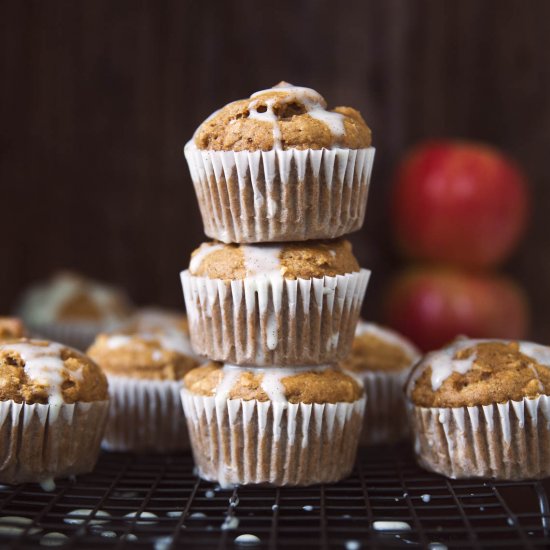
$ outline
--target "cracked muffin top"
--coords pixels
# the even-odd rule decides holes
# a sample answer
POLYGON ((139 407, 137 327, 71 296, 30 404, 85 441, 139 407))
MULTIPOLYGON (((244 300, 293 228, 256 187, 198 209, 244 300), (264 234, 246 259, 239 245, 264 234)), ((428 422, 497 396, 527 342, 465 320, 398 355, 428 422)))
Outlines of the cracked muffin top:
POLYGON ((357 326, 351 354, 340 364, 344 368, 358 373, 366 371, 400 372, 409 368, 419 358, 420 354, 413 344, 396 332, 390 329, 370 322, 360 321, 357 326))
POLYGON ((0 401, 12 400, 19 403, 36 404, 53 404, 97 401, 108 399, 108 388, 106 378, 99 367, 88 357, 73 349, 57 343, 23 338, 0 343, 0 401))
POLYGON ((218 279, 232 280, 259 275, 279 275, 287 279, 302 279, 321 278, 325 276, 334 276, 359 271, 360 267, 352 252, 351 244, 347 240, 337 239, 324 241, 311 241, 278 245, 260 244, 254 245, 224 244, 213 242, 204 243, 192 253, 189 270, 192 275, 218 279))
POLYGON ((407 394, 415 405, 425 407, 460 407, 485 405, 515 401, 550 394, 550 348, 528 342, 477 340, 461 339, 442 349, 427 354, 413 370, 407 385, 407 394))
POLYGON ((281 82, 272 88, 254 93, 249 98, 232 102, 214 113, 202 123, 195 133, 193 141, 197 149, 224 151, 268 151, 274 149, 306 149, 341 148, 358 149, 371 147, 371 131, 358 111, 350 107, 337 107, 328 111, 326 100, 317 92, 309 88, 294 86, 285 82, 281 82))
POLYGON ((353 377, 343 372, 336 366, 263 368, 250 368, 212 362, 192 370, 184 378, 185 387, 193 394, 205 396, 214 396, 221 399, 234 399, 298 403, 323 403, 354 402, 361 398, 363 391, 361 384, 353 377))

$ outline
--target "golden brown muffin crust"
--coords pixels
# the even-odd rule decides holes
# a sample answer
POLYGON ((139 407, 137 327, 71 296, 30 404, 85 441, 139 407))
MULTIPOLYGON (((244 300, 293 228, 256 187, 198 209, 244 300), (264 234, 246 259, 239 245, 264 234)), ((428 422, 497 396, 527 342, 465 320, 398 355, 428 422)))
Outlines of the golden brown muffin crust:
POLYGON ((198 129, 194 137, 195 144, 199 149, 245 151, 263 150, 268 151, 277 146, 274 137, 273 121, 254 118, 259 114, 272 112, 280 134, 280 148, 285 149, 317 149, 337 147, 356 149, 369 147, 372 141, 371 132, 358 111, 350 107, 337 107, 330 112, 340 114, 344 130, 342 135, 335 134, 325 122, 308 114, 312 100, 316 107, 326 109, 326 101, 314 91, 300 88, 298 94, 293 93, 292 89, 275 87, 251 98, 235 101, 227 105, 208 118, 198 129))
POLYGON ((540 364, 533 358, 521 352, 519 342, 482 342, 457 351, 454 355, 454 359, 463 360, 475 357, 471 368, 463 374, 455 371, 443 381, 440 387, 434 392, 431 381, 432 369, 429 365, 430 355, 418 365, 413 376, 420 368, 421 374, 413 383, 410 397, 415 405, 426 407, 457 407, 487 405, 495 403, 503 403, 511 400, 518 401, 526 397, 533 398, 543 394, 550 395, 550 368, 540 364))
POLYGON ((0 401, 12 400, 18 403, 37 404, 47 404, 51 393, 51 388, 42 377, 38 376, 31 378, 25 369, 25 362, 21 354, 15 346, 22 344, 30 345, 40 353, 42 348, 45 363, 52 357, 58 357, 63 363, 64 368, 59 372, 62 378, 61 391, 64 403, 88 402, 108 399, 108 394, 106 377, 98 366, 88 357, 73 349, 48 342, 23 338, 0 344, 0 401))
MULTIPOLYGON (((306 279, 340 275, 359 271, 360 267, 352 251, 351 243, 343 239, 322 241, 314 241, 286 244, 279 249, 271 248, 278 257, 280 266, 280 273, 286 279, 294 280, 299 278, 306 279)), ((204 247, 211 243, 205 243, 200 248, 193 252, 190 268, 191 275, 228 280, 242 279, 256 274, 255 265, 247 265, 248 249, 260 250, 262 247, 267 248, 271 245, 248 245, 228 244, 222 245, 213 243, 212 251, 203 255, 204 247), (201 257, 198 265, 193 265, 193 258, 201 257)))
MULTIPOLYGON (((281 376, 281 382, 287 400, 291 403, 324 403, 353 402, 359 400, 363 393, 363 389, 355 379, 336 368, 329 368, 322 370, 308 370, 294 374, 281 376)), ((223 365, 219 363, 210 363, 192 370, 184 377, 184 383, 187 389, 192 393, 205 396, 214 396, 223 379, 223 365)), ((243 367, 242 372, 236 379, 228 394, 228 399, 258 400, 263 402, 271 400, 262 387, 264 372, 259 370, 255 371, 243 367)))
POLYGON ((199 364, 195 359, 177 351, 164 347, 159 336, 155 335, 130 335, 100 334, 92 346, 87 350, 87 354, 100 365, 107 374, 141 379, 160 380, 181 380, 188 371, 199 364))
POLYGON ((13 339, 18 339, 24 337, 26 332, 25 327, 23 323, 20 319, 11 317, 0 317, 0 340, 13 339))
POLYGON ((364 333, 355 337, 353 342, 351 354, 346 358, 342 364, 343 368, 356 372, 375 371, 398 372, 410 367, 414 357, 407 348, 385 340, 373 334, 368 333, 364 333))

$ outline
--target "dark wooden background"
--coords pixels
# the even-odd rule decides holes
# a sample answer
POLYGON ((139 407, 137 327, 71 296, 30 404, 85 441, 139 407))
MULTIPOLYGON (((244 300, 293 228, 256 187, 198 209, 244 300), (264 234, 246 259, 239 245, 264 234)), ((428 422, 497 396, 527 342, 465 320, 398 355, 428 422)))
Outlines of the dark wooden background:
POLYGON ((261 3, 253 0, 225 1, 52 0, 0 2, 0 171, 1 199, 0 312, 9 311, 22 288, 65 266, 126 287, 136 302, 180 306, 182 302, 178 272, 187 265, 189 253, 204 237, 182 148, 198 124, 217 107, 284 79, 320 90, 331 103, 359 107, 374 132, 377 154, 366 226, 352 238, 361 263, 375 271, 364 311, 376 319, 384 284, 399 262, 393 253, 386 207, 393 167, 403 152, 418 140, 439 135, 490 141, 515 156, 528 173, 536 200, 528 239, 505 268, 527 287, 536 317, 535 336, 546 341, 550 332, 550 232, 548 222, 550 202, 550 1, 476 0, 373 0, 357 2, 318 0, 261 3))

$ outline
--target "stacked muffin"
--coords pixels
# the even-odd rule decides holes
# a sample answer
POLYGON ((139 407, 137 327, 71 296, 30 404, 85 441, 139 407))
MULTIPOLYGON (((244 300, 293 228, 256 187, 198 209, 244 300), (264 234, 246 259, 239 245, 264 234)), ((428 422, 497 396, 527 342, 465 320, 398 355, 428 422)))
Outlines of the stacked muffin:
POLYGON ((357 111, 343 106, 329 111, 323 98, 314 90, 283 84, 232 103, 213 114, 199 128, 185 149, 207 235, 216 241, 202 244, 193 254, 190 265, 181 275, 194 351, 216 362, 193 369, 185 377, 182 399, 196 463, 201 477, 223 483, 262 483, 303 485, 338 480, 349 473, 353 465, 366 402, 362 385, 353 375, 344 373, 336 364, 349 354, 370 272, 359 267, 348 242, 340 237, 359 228, 363 223, 373 157, 370 131, 357 111))

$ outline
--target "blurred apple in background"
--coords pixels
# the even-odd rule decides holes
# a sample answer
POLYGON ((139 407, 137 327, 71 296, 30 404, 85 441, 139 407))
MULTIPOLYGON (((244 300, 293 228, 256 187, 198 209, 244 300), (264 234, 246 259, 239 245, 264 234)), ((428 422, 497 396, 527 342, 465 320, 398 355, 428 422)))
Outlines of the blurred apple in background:
POLYGON ((489 267, 500 263, 511 253, 525 229, 528 213, 529 197, 526 179, 516 164, 494 148, 482 144, 453 141, 432 141, 412 150, 399 165, 394 183, 392 201, 392 218, 398 246, 407 257, 419 260, 428 260, 472 267, 489 267))
POLYGON ((523 291, 509 278, 496 274, 441 267, 409 267, 390 284, 386 305, 386 319, 389 324, 416 343, 424 351, 435 349, 454 339, 458 335, 466 335, 470 337, 525 338, 528 328, 529 310, 523 291))

